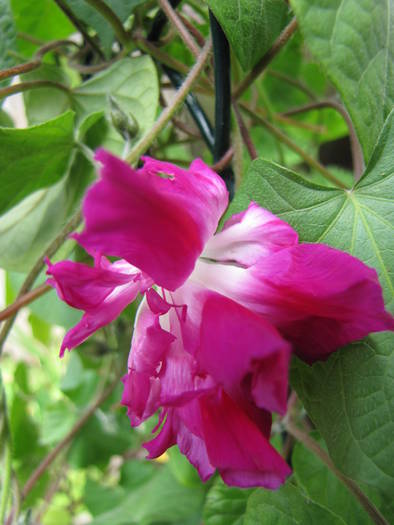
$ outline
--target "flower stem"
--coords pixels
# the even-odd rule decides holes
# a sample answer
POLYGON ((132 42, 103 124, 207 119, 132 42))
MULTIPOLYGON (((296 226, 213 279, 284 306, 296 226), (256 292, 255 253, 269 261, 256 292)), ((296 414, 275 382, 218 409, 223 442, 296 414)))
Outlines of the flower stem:
POLYGON ((353 480, 345 476, 334 464, 326 452, 321 448, 317 442, 306 433, 296 426, 292 421, 288 420, 286 424, 287 432, 304 445, 309 450, 315 454, 335 475, 347 488, 359 502, 369 515, 374 523, 378 525, 389 525, 389 524, 384 517, 353 480))
POLYGON ((244 92, 263 71, 288 41, 297 28, 297 21, 294 17, 291 22, 286 27, 279 36, 271 47, 238 86, 236 86, 233 92, 233 98, 236 99, 240 97, 244 92))
POLYGON ((139 158, 149 147, 157 136, 163 129, 180 107, 184 101, 195 82, 205 66, 210 54, 212 46, 211 38, 209 38, 201 52, 198 59, 175 96, 170 106, 163 110, 159 117, 153 126, 137 144, 129 154, 126 159, 131 164, 136 162, 139 158))
POLYGON ((11 470, 12 462, 12 458, 11 447, 8 438, 4 443, 3 466, 3 472, 2 487, 0 503, 0 523, 4 523, 4 519, 10 495, 11 470))

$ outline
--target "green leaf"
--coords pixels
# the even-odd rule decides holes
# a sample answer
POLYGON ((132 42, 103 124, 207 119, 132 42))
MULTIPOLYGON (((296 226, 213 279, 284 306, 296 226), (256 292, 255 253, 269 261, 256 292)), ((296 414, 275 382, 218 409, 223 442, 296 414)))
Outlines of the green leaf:
MULTIPOLYGON (((79 20, 91 27, 96 31, 101 43, 107 57, 109 57, 111 53, 112 45, 115 39, 115 34, 112 27, 109 23, 98 11, 88 4, 79 0, 66 0, 67 3, 79 20)), ((135 7, 143 3, 146 0, 106 0, 105 2, 114 12, 122 22, 125 22, 132 13, 135 7)))
MULTIPOLYGON (((364 342, 354 344, 333 354, 329 360, 310 367, 298 360, 292 375, 292 381, 310 416, 327 444, 331 456, 336 464, 344 473, 358 481, 372 485, 390 494, 394 495, 394 464, 390 459, 394 454, 394 445, 392 437, 394 430, 394 360, 394 335, 389 333, 375 334, 364 342)), ((377 269, 388 305, 393 307, 393 259, 391 246, 393 211, 393 177, 394 165, 392 154, 394 139, 393 112, 388 118, 364 176, 352 190, 346 191, 321 187, 309 183, 297 175, 269 162, 258 160, 253 163, 230 209, 229 214, 245 208, 251 199, 268 208, 288 222, 299 232, 301 240, 311 242, 322 242, 349 252, 377 269)))
POLYGON ((318 524, 331 525, 346 525, 342 518, 332 513, 327 509, 314 502, 293 485, 288 483, 276 491, 257 490, 250 496, 244 518, 243 525, 312 525, 318 524))
POLYGON ((73 133, 74 116, 72 112, 68 112, 59 117, 40 125, 26 129, 0 128, 0 214, 13 207, 25 197, 36 190, 50 186, 59 181, 65 173, 74 144, 73 133))
POLYGON ((226 486, 221 480, 217 480, 208 493, 204 507, 203 518, 205 525, 243 525, 243 516, 245 513, 248 499, 253 490, 240 489, 226 486))
POLYGON ((377 269, 388 306, 393 302, 393 286, 394 260, 390 246, 392 235, 394 212, 393 200, 394 188, 393 180, 394 164, 392 153, 394 142, 393 111, 388 118, 370 162, 362 178, 352 190, 345 191, 311 184, 296 174, 275 164, 258 159, 252 163, 246 177, 229 210, 228 215, 246 208, 252 199, 290 223, 298 232, 302 241, 321 242, 349 252, 377 269))
MULTIPOLYGON (((11 4, 17 31, 23 33, 27 34, 39 40, 46 41, 55 40, 65 38, 75 31, 74 27, 53 0, 11 0, 11 4)), ((27 56, 31 56, 37 49, 37 45, 31 43, 25 40, 19 39, 18 46, 21 52, 27 56)))
POLYGON ((40 427, 40 443, 44 445, 54 445, 62 439, 72 427, 76 420, 77 414, 69 408, 71 406, 63 401, 58 401, 58 402, 50 406, 44 411, 42 423, 40 427))
POLYGON ((0 69, 5 69, 12 66, 14 63, 14 59, 10 53, 10 51, 16 49, 16 32, 9 0, 0 0, 0 69))
MULTIPOLYGON (((343 519, 347 525, 371 525, 373 522, 365 510, 354 496, 323 462, 314 454, 307 450, 299 441, 295 446, 292 456, 292 464, 295 477, 298 483, 312 500, 329 509, 343 519)), ((325 447, 324 443, 320 439, 320 446, 325 447)))
POLYGON ((387 116, 392 108, 394 100, 394 45, 393 30, 394 17, 391 0, 364 0, 360 2, 356 0, 292 0, 292 4, 307 44, 314 55, 322 64, 326 72, 341 94, 354 123, 363 149, 365 160, 369 161, 374 146, 387 116))
MULTIPOLYGON (((29 125, 35 125, 45 122, 58 116, 70 109, 70 98, 67 93, 49 86, 48 88, 35 89, 26 91, 23 95, 24 99, 26 115, 29 125)), ((42 64, 41 67, 22 76, 22 81, 49 80, 69 87, 69 78, 61 68, 51 64, 42 64)))
POLYGON ((251 69, 270 47, 286 23, 288 8, 286 2, 282 0, 205 0, 222 27, 233 48, 236 55, 244 70, 251 69))
MULTIPOLYGON (((71 167, 69 174, 53 186, 44 190, 40 190, 29 196, 1 217, 0 226, 0 266, 6 269, 21 272, 27 272, 42 254, 47 247, 57 235, 74 212, 82 197, 87 185, 91 182, 93 175, 93 167, 82 155, 78 154, 71 167)), ((72 241, 68 241, 64 248, 64 252, 69 252, 74 244, 72 241)), ((48 299, 44 296, 34 303, 40 303, 40 310, 48 299)), ((45 312, 51 314, 54 304, 45 312)))
POLYGON ((97 516, 112 509, 121 503, 122 499, 124 499, 124 490, 120 487, 107 487, 89 478, 88 478, 86 482, 83 500, 85 504, 92 516, 97 516))
POLYGON ((326 442, 330 455, 337 466, 348 476, 358 481, 375 487, 392 498, 394 494, 394 465, 392 461, 394 446, 392 436, 394 432, 394 338, 392 333, 372 334, 368 339, 351 345, 335 353, 325 363, 317 363, 310 367, 300 361, 295 361, 291 376, 292 382, 308 413, 326 442))
MULTIPOLYGON (((125 113, 130 113, 137 122, 139 127, 139 133, 135 136, 136 141, 150 129, 155 119, 158 107, 158 81, 156 69, 153 62, 149 56, 122 59, 103 72, 76 88, 73 93, 73 103, 80 121, 89 115, 104 110, 109 114, 109 106, 108 95, 112 95, 125 113)), ((119 134, 113 127, 106 124, 107 128, 104 132, 101 144, 117 153, 121 153, 123 146, 123 140, 119 134)))
POLYGON ((97 517, 92 521, 91 525, 134 525, 171 524, 175 523, 191 525, 199 525, 201 521, 201 510, 205 493, 203 486, 188 488, 178 483, 166 467, 162 467, 158 473, 149 481, 129 493, 124 500, 110 511, 97 517))

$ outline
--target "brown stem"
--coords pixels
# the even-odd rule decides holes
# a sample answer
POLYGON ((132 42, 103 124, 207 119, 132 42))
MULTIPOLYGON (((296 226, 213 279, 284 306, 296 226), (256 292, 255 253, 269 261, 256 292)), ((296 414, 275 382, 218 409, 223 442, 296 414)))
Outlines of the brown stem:
POLYGON ((248 130, 244 122, 237 103, 234 99, 232 103, 237 122, 243 141, 248 151, 249 155, 252 160, 256 159, 258 155, 255 147, 251 138, 248 130))
POLYGON ((100 48, 95 41, 89 34, 85 28, 84 24, 80 22, 80 20, 75 16, 73 12, 69 7, 64 0, 54 0, 54 1, 76 28, 83 36, 85 40, 96 53, 103 59, 105 58, 103 53, 100 48))
POLYGON ((239 98, 242 94, 254 81, 262 72, 278 53, 291 37, 297 28, 297 20, 294 18, 282 32, 271 47, 239 85, 234 88, 233 97, 235 99, 239 98))
POLYGON ((64 92, 70 97, 70 89, 66 86, 62 84, 53 81, 47 80, 37 80, 35 81, 20 82, 0 89, 0 99, 19 93, 34 89, 38 89, 50 87, 56 89, 60 90, 64 92))
MULTIPOLYGON (((58 235, 47 248, 43 254, 38 259, 32 269, 27 276, 21 287, 16 300, 17 300, 24 296, 32 287, 36 279, 41 272, 44 266, 44 258, 53 256, 63 243, 70 233, 76 229, 82 220, 81 210, 79 210, 69 221, 58 235)), ((0 355, 1 355, 4 344, 15 320, 18 310, 13 315, 6 320, 0 332, 0 355)))
POLYGON ((283 73, 275 70, 269 69, 266 73, 271 76, 277 78, 286 82, 292 85, 297 88, 301 91, 305 93, 310 99, 315 100, 316 96, 314 92, 310 90, 308 86, 301 81, 283 73))
POLYGON ((233 147, 230 147, 225 153, 219 161, 212 165, 211 169, 217 172, 219 172, 225 169, 230 163, 234 155, 234 151, 233 147))
POLYGON ((111 25, 118 40, 124 47, 128 46, 130 42, 130 34, 124 29, 122 21, 118 17, 114 11, 102 0, 83 0, 90 5, 102 15, 107 21, 111 25))
POLYGON ((334 474, 347 488, 352 493, 369 515, 373 521, 375 523, 379 525, 389 525, 389 524, 384 517, 353 480, 345 476, 334 464, 328 455, 319 445, 319 444, 306 433, 299 428, 289 419, 286 424, 287 432, 304 445, 309 450, 315 454, 334 474))
POLYGON ((49 291, 51 287, 45 283, 44 283, 39 286, 33 290, 23 295, 23 296, 16 300, 9 306, 0 312, 0 322, 12 316, 23 307, 29 304, 49 291))
MULTIPOLYGON (((21 501, 23 501, 33 488, 40 478, 67 445, 69 445, 72 440, 75 436, 83 427, 96 410, 111 394, 119 382, 120 377, 118 376, 96 399, 86 410, 68 433, 44 459, 39 465, 28 479, 21 492, 21 501)), ((8 520, 12 519, 14 512, 12 509, 8 520)))
POLYGON ((0 71, 0 80, 32 71, 40 66, 42 62, 42 58, 46 53, 55 49, 58 47, 69 45, 74 45, 80 47, 75 42, 68 40, 59 40, 51 42, 40 47, 35 54, 35 58, 28 62, 14 66, 4 70, 0 71))
POLYGON ((200 47, 202 47, 205 43, 205 39, 201 32, 181 13, 178 13, 178 15, 181 20, 187 29, 193 36, 200 47))
POLYGON ((184 133, 193 138, 197 139, 201 139, 201 135, 196 132, 188 127, 185 123, 178 119, 174 118, 173 117, 172 121, 175 127, 177 128, 184 133))
POLYGON ((358 180, 363 173, 364 167, 363 155, 359 141, 350 116, 346 110, 341 104, 334 100, 324 100, 309 103, 299 107, 291 109, 283 113, 282 116, 291 116, 310 111, 329 107, 336 110, 342 116, 346 123, 348 128, 350 138, 355 179, 358 180))
POLYGON ((244 111, 263 125, 276 137, 294 151, 299 154, 301 158, 303 158, 305 162, 318 171, 328 180, 338 187, 345 190, 349 189, 336 177, 327 170, 323 165, 308 154, 279 129, 274 126, 270 122, 260 115, 258 111, 252 111, 245 103, 241 102, 240 106, 244 111))
POLYGON ((183 74, 187 74, 189 68, 184 64, 176 59, 175 59, 144 38, 137 34, 133 34, 133 39, 134 43, 143 51, 150 55, 161 63, 166 65, 170 67, 183 74))
POLYGON ((197 59, 201 51, 199 47, 196 43, 181 19, 168 1, 169 0, 157 0, 161 8, 166 15, 170 22, 177 31, 185 44, 197 59))

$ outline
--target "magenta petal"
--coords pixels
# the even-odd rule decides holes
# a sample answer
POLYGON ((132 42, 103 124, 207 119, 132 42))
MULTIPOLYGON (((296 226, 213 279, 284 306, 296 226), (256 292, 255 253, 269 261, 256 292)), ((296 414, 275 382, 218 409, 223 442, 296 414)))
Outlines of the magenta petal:
POLYGON ((90 267, 84 264, 65 261, 54 264, 47 261, 48 267, 47 274, 52 276, 47 282, 56 289, 59 297, 71 306, 86 311, 77 325, 66 334, 61 347, 60 356, 63 356, 66 349, 71 349, 79 345, 97 330, 113 321, 124 309, 128 305, 135 299, 141 288, 145 287, 149 280, 142 276, 140 271, 124 261, 118 261, 112 264, 102 258, 96 258, 95 267, 90 267))
POLYGON ((261 486, 270 489, 277 489, 291 473, 289 466, 262 434, 257 427, 239 407, 224 392, 220 392, 216 395, 206 396, 200 399, 201 410, 204 433, 204 438, 210 462, 217 468, 224 481, 229 485, 244 487, 261 486))
POLYGON ((161 385, 158 376, 158 371, 165 356, 176 337, 161 328, 158 315, 154 314, 149 308, 144 298, 137 313, 128 366, 129 370, 128 374, 124 379, 124 389, 121 403, 127 407, 131 425, 136 426, 149 417, 160 407, 160 401, 161 385))
POLYGON ((46 274, 52 276, 47 282, 56 289, 59 297, 69 305, 77 309, 86 310, 97 307, 112 291, 116 287, 131 281, 140 273, 136 268, 134 277, 128 273, 120 271, 114 271, 104 263, 102 258, 98 260, 98 265, 93 267, 80 263, 69 261, 63 261, 53 264, 47 259, 48 268, 46 274))
POLYGON ((167 163, 146 158, 144 167, 136 171, 123 161, 103 150, 99 150, 95 157, 103 164, 101 171, 101 180, 92 186, 86 196, 84 203, 85 230, 75 238, 89 251, 96 251, 125 259, 151 276, 157 284, 173 291, 184 282, 192 271, 196 260, 202 251, 205 244, 215 231, 219 220, 227 205, 228 197, 224 184, 219 177, 200 161, 195 161, 187 171, 167 163))
POLYGON ((259 258, 268 254, 298 244, 298 236, 295 230, 289 225, 270 212, 262 208, 252 201, 247 210, 232 216, 225 224, 222 230, 211 238, 204 249, 203 256, 218 261, 232 261, 245 266, 249 266, 255 263, 259 258))
POLYGON ((254 305, 258 310, 261 303, 263 312, 293 344, 298 355, 309 363, 325 358, 340 347, 354 341, 362 339, 370 333, 394 329, 394 318, 385 311, 381 288, 375 271, 356 258, 348 254, 321 244, 303 244, 298 246, 276 253, 260 261, 251 271, 255 290, 254 305))
POLYGON ((288 368, 290 356, 290 346, 281 336, 276 329, 260 316, 229 299, 216 293, 211 292, 206 298, 202 313, 200 350, 198 354, 198 358, 203 370, 211 375, 217 383, 221 385, 232 398, 240 399, 243 384, 248 377, 252 378, 252 394, 257 405, 269 411, 274 411, 284 414, 286 409, 288 386, 288 368))

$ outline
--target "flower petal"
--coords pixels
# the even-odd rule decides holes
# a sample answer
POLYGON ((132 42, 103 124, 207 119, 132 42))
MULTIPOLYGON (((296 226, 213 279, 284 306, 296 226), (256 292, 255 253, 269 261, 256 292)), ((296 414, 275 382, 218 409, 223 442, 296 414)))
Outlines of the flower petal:
POLYGON ((243 395, 243 387, 250 376, 252 384, 252 395, 257 405, 269 411, 274 411, 284 414, 286 410, 288 387, 288 368, 291 350, 289 345, 281 336, 273 326, 260 316, 229 299, 216 293, 212 292, 207 294, 202 313, 200 349, 198 353, 198 358, 202 369, 211 375, 218 384, 222 385, 224 389, 231 397, 239 402, 243 395))
POLYGON ((80 234, 75 234, 75 238, 89 251, 93 250, 110 255, 120 257, 135 265, 152 277, 157 284, 173 291, 184 282, 192 271, 196 260, 201 253, 205 244, 215 231, 219 220, 227 205, 228 195, 223 180, 200 161, 193 161, 188 172, 168 163, 147 159, 143 168, 136 171, 123 161, 101 149, 95 156, 103 165, 101 172, 101 180, 92 186, 86 196, 84 203, 85 230, 80 234))
POLYGON ((158 372, 171 344, 176 339, 173 335, 161 328, 158 315, 152 313, 145 298, 141 304, 137 313, 128 366, 129 370, 128 375, 122 380, 125 384, 121 403, 127 407, 131 425, 136 426, 149 417, 159 408, 161 387, 158 372))
POLYGON ((220 391, 216 394, 202 397, 200 401, 204 438, 210 462, 218 469, 221 476, 226 484, 242 487, 249 487, 260 486, 270 489, 277 489, 291 473, 289 466, 262 434, 257 427, 248 417, 231 399, 225 392, 220 391))
POLYGON ((256 202, 251 202, 247 210, 232 216, 224 225, 223 229, 209 240, 203 252, 202 256, 213 260, 227 262, 235 262, 244 266, 249 266, 253 264, 261 257, 278 250, 298 244, 298 235, 292 227, 267 210, 263 209, 256 202))
POLYGON ((48 267, 47 274, 53 276, 47 282, 56 289, 60 298, 75 308, 85 310, 84 315, 77 325, 66 334, 61 347, 60 356, 63 356, 66 349, 71 349, 79 345, 93 333, 115 319, 124 309, 129 304, 135 299, 140 290, 145 289, 149 281, 134 267, 122 260, 112 264, 99 256, 95 261, 96 267, 90 267, 83 264, 70 261, 65 261, 54 264, 47 261, 48 267))

